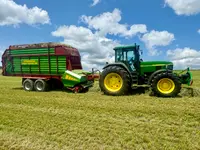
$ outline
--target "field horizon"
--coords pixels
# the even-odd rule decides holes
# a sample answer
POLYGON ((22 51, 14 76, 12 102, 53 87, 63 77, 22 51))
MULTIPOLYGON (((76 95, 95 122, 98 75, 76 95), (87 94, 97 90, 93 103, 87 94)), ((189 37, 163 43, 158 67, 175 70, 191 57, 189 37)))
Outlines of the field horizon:
MULTIPOLYGON (((22 89, 21 82, 21 78, 17 77, 5 77, 0 75, 0 149, 10 149, 17 150, 21 149, 32 150, 42 149, 46 150, 51 149, 136 149, 199 149, 200 145, 200 99, 198 95, 192 97, 188 95, 175 98, 161 98, 149 96, 148 93, 143 94, 137 93, 127 96, 122 96, 116 97, 104 95, 100 92, 97 81, 94 87, 88 93, 78 94, 68 93, 64 91, 53 91, 40 93, 36 92, 27 92, 22 89)), ((200 89, 200 83, 199 79, 200 71, 193 71, 194 77, 194 83, 193 88, 200 89)))

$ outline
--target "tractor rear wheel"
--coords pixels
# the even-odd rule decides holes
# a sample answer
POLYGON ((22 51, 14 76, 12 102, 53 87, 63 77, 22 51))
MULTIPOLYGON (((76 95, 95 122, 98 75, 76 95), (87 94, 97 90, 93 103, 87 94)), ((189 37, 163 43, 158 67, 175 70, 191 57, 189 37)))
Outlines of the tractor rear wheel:
POLYGON ((130 77, 127 71, 124 69, 118 66, 110 66, 103 70, 103 71, 100 77, 99 84, 101 91, 105 93, 103 94, 117 96, 124 95, 129 93, 130 85, 130 77))
POLYGON ((153 78, 151 86, 153 92, 156 96, 165 97, 175 97, 180 93, 181 87, 181 82, 180 82, 178 77, 175 74, 171 73, 164 72, 159 74, 158 74, 153 78))

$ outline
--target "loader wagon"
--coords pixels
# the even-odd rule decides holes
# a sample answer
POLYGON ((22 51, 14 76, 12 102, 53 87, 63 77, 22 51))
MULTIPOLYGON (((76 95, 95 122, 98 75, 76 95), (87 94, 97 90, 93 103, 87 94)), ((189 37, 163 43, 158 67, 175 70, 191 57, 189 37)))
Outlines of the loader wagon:
POLYGON ((93 87, 94 77, 94 72, 89 72, 82 70, 81 59, 78 49, 75 48, 69 45, 58 43, 48 43, 38 43, 34 44, 14 45, 9 46, 9 48, 5 50, 2 56, 2 76, 15 76, 22 77, 22 85, 25 91, 47 91, 56 88, 66 88, 71 90, 75 92, 88 91, 89 87, 93 87))

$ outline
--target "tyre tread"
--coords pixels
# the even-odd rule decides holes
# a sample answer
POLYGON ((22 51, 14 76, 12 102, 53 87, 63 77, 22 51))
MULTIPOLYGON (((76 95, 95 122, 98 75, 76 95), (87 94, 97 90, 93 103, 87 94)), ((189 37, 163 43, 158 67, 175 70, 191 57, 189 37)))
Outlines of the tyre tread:
POLYGON ((102 73, 99 80, 99 85, 102 92, 107 95, 111 95, 116 96, 125 95, 129 93, 130 85, 131 82, 130 77, 127 71, 123 68, 119 66, 111 66, 106 68, 105 68, 102 73), (123 86, 121 90, 119 92, 113 93, 107 90, 104 85, 104 80, 105 76, 109 73, 113 73, 112 72, 120 74, 123 80, 123 86))
POLYGON ((171 73, 165 72, 161 72, 163 73, 160 73, 154 76, 152 80, 150 85, 153 93, 156 95, 154 96, 163 97, 176 97, 181 91, 181 82, 178 76, 170 72, 171 73), (173 80, 175 84, 175 88, 173 92, 169 94, 164 94, 158 91, 157 87, 157 83, 162 77, 169 78, 173 80))

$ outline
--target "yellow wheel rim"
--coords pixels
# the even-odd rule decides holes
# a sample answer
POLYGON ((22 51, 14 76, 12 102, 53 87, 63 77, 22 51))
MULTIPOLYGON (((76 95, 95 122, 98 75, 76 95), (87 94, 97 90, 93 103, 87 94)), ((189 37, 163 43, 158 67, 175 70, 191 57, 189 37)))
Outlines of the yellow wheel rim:
POLYGON ((104 80, 104 84, 107 89, 108 90, 112 92, 116 92, 120 90, 121 89, 123 84, 123 80, 122 80, 121 76, 116 73, 111 73, 107 75, 104 80))
POLYGON ((164 94, 168 94, 172 92, 173 92, 174 88, 175 90, 175 85, 173 81, 171 79, 167 78, 163 78, 162 80, 161 78, 157 84, 157 87, 160 92, 164 94))

